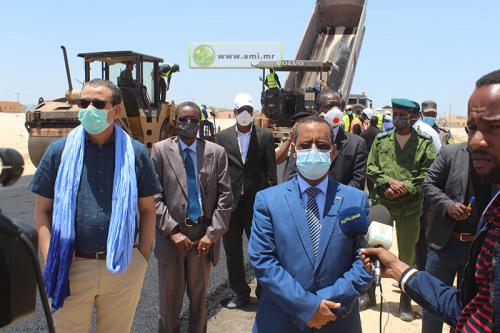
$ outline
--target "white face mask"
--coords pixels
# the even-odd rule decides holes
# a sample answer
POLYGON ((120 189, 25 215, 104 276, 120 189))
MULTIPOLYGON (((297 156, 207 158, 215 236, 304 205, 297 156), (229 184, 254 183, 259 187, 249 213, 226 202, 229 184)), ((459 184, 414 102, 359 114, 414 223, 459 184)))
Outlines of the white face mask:
POLYGON ((239 113, 236 115, 236 120, 238 124, 245 127, 251 124, 253 119, 252 120, 252 116, 248 111, 244 111, 239 113))

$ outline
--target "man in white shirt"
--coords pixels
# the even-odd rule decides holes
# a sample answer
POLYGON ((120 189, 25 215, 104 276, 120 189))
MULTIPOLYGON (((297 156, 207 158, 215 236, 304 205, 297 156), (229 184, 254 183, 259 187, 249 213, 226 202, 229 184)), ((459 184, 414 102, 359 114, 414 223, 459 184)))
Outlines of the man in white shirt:
MULTIPOLYGON (((426 261, 428 249, 427 234, 427 216, 426 212, 429 212, 429 203, 424 199, 423 208, 423 214, 421 215, 419 240, 416 245, 416 253, 415 264, 418 269, 424 270, 426 265, 426 261)), ((441 140, 438 133, 429 125, 422 120, 420 109, 420 105, 414 101, 415 107, 410 113, 409 120, 413 128, 430 136, 431 137, 437 154, 442 146, 441 140)))
POLYGON ((424 122, 421 117, 420 109, 420 105, 417 103, 415 103, 415 109, 412 110, 410 114, 410 123, 412 127, 426 134, 430 135, 432 139, 437 153, 441 149, 442 145, 439 135, 432 127, 424 122))
POLYGON ((223 243, 226 254, 227 264, 230 286, 234 292, 234 296, 222 304, 228 308, 238 308, 250 303, 250 288, 246 281, 243 259, 243 248, 242 241, 243 231, 249 239, 251 228, 255 196, 258 191, 277 184, 275 148, 273 137, 271 132, 253 124, 253 103, 250 95, 241 93, 237 95, 234 101, 235 105, 234 113, 236 120, 235 125, 218 133, 215 139, 216 143, 224 147, 228 157, 228 165, 234 201, 228 232, 223 236, 223 243))

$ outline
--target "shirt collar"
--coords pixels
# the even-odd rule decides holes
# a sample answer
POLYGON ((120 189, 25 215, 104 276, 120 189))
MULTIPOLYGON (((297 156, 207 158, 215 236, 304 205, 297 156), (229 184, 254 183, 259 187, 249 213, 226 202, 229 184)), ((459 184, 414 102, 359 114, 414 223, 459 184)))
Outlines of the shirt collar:
POLYGON ((423 122, 421 118, 417 118, 419 119, 416 121, 412 127, 416 129, 419 129, 419 127, 425 127, 427 124, 423 122))
POLYGON ((333 139, 334 142, 332 143, 335 143, 336 139, 340 129, 340 125, 339 125, 334 128, 333 129, 334 138, 333 139))
MULTIPOLYGON (((108 141, 101 146, 105 147, 114 147, 115 141, 115 132, 113 129, 113 133, 112 135, 108 141)), ((85 131, 85 143, 86 145, 97 146, 97 144, 92 141, 89 133, 85 131)))
POLYGON ((238 135, 246 136, 250 136, 252 132, 253 128, 253 124, 252 124, 249 131, 247 133, 243 133, 239 131, 237 125, 235 128, 238 135))
MULTIPOLYGON (((312 187, 300 174, 297 174, 297 179, 301 195, 302 194, 309 188, 312 187)), ((326 195, 328 186, 328 182, 329 176, 326 176, 318 185, 314 186, 317 187, 322 193, 326 195)))
POLYGON ((182 152, 183 151, 187 148, 191 150, 192 152, 196 153, 197 144, 197 140, 195 138, 195 140, 192 144, 188 146, 187 144, 183 142, 183 141, 179 136, 179 141, 181 148, 182 152))

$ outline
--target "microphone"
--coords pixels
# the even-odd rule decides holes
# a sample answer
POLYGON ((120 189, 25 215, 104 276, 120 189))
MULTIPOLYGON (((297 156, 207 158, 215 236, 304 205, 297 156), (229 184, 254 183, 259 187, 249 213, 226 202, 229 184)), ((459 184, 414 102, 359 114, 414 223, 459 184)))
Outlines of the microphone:
POLYGON ((365 236, 368 230, 369 223, 368 218, 363 210, 359 207, 349 207, 349 208, 342 210, 339 215, 340 222, 340 226, 342 233, 351 238, 355 238, 358 246, 363 247, 367 247, 365 236))
MULTIPOLYGON (((370 209, 370 212, 368 216, 370 223, 366 237, 367 247, 381 247, 387 250, 389 250, 392 245, 393 221, 387 208, 382 205, 376 205, 370 209)), ((376 286, 380 286, 381 276, 381 264, 377 258, 372 258, 372 262, 374 267, 375 279, 376 286)))

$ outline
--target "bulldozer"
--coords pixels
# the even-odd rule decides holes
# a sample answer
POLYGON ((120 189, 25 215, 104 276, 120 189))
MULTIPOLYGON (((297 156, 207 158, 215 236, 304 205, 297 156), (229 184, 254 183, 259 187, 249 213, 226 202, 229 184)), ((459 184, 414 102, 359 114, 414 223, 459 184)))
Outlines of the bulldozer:
MULTIPOLYGON (((153 144, 174 134, 174 120, 175 102, 165 102, 160 100, 160 84, 159 65, 164 62, 162 58, 129 51, 107 51, 103 52, 81 53, 77 55, 84 60, 85 75, 84 82, 88 82, 95 77, 109 80, 117 84, 122 93, 122 112, 117 122, 130 136, 140 141, 150 150, 153 144), (126 64, 134 64, 133 82, 125 85, 120 80, 120 72, 125 69, 126 64)), ((33 164, 37 166, 49 144, 56 139, 66 136, 74 128, 80 124, 78 120, 78 102, 80 98, 80 91, 73 88, 66 48, 61 46, 63 53, 68 83, 68 89, 64 97, 47 101, 40 97, 37 105, 26 113, 25 126, 29 134, 28 147, 29 155, 33 164)))

